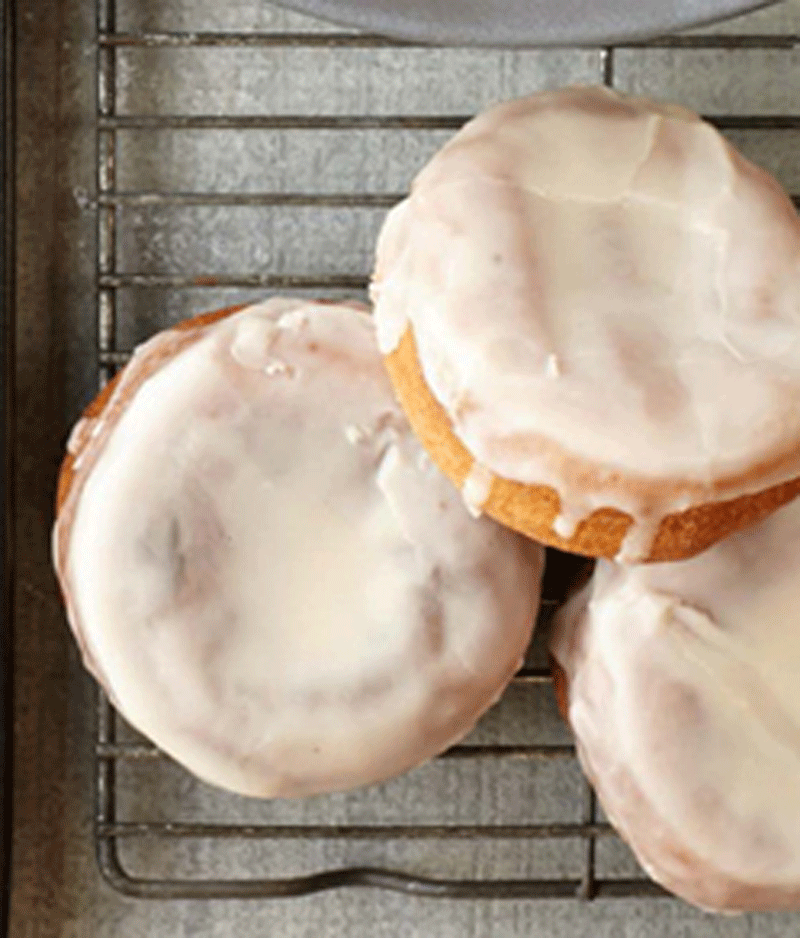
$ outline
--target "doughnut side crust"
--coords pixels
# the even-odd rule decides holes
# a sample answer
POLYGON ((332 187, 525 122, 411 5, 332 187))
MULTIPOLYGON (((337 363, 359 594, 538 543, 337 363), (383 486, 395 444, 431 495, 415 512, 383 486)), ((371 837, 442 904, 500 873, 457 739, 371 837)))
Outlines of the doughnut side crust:
MULTIPOLYGON (((553 487, 516 482, 493 474, 489 491, 481 505, 481 510, 503 524, 542 543, 586 556, 612 558, 620 554, 633 521, 632 516, 612 507, 601 507, 579 523, 571 537, 562 537, 553 529, 562 510, 558 493, 553 487)), ((752 494, 725 499, 725 486, 720 485, 720 499, 667 515, 660 522, 648 554, 640 559, 651 562, 674 561, 692 557, 737 531, 759 521, 800 494, 800 478, 795 478, 752 494)), ((426 383, 416 352, 413 334, 410 328, 405 331, 397 348, 386 356, 385 361, 399 399, 414 430, 438 466, 459 489, 463 489, 475 465, 475 459, 455 434, 447 414, 426 383)), ((575 466, 575 472, 591 476, 591 466, 575 466)), ((742 481, 731 480, 731 488, 736 488, 742 481)), ((642 492, 647 498, 649 487, 643 484, 642 492)))

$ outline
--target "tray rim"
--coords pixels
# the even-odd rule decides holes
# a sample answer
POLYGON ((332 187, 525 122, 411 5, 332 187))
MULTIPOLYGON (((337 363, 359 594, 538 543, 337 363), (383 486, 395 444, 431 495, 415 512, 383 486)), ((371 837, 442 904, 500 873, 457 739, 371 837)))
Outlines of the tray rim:
MULTIPOLYGON (((608 45, 642 41, 691 27, 707 25, 776 4, 779 0, 702 0, 706 10, 675 11, 675 15, 652 16, 625 29, 576 29, 569 33, 562 24, 544 23, 542 29, 531 29, 531 23, 508 25, 490 33, 481 25, 467 21, 420 20, 399 0, 349 0, 274 0, 276 5, 342 26, 355 28, 403 41, 434 45, 460 45, 480 47, 510 48, 608 45)), ((582 0, 568 0, 575 9, 575 21, 579 24, 578 9, 582 0)), ((615 5, 615 0, 595 0, 594 5, 601 3, 608 7, 615 5)), ((609 17, 615 24, 619 20, 609 12, 609 17)), ((506 0, 491 0, 496 6, 506 0)), ((449 0, 458 6, 463 0, 449 0)), ((637 0, 629 0, 632 6, 638 6, 637 0)), ((564 7, 558 0, 552 0, 557 5, 564 7)))

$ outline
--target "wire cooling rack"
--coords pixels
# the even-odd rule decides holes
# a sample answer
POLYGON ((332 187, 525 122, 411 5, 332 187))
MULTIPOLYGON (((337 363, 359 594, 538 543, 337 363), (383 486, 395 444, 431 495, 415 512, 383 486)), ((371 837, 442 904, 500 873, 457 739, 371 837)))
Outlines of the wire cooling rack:
MULTIPOLYGON (((797 65, 800 36, 779 32, 699 32, 649 43, 596 49, 492 51, 428 49, 331 27, 290 14, 266 13, 241 0, 239 16, 217 28, 214 21, 192 22, 191 5, 174 0, 174 16, 163 16, 146 0, 97 0, 97 342, 101 380, 108 380, 136 342, 176 319, 274 291, 359 296, 365 291, 371 245, 383 211, 398 200, 414 169, 478 108, 493 97, 511 97, 544 85, 594 80, 650 93, 647 61, 673 81, 663 96, 680 98, 683 69, 708 67, 708 100, 722 102, 710 119, 797 190, 800 186, 799 146, 800 118, 791 112, 792 89, 780 79, 797 65), (239 96, 214 88, 214 55, 220 63, 219 86, 261 80, 261 88, 239 96), (254 159, 250 141, 257 135, 265 166, 249 178, 241 167, 254 159), (441 99, 424 86, 442 78, 441 68, 463 70, 455 82, 443 83, 441 99), (752 91, 771 70, 778 87, 757 98, 752 91), (319 108, 315 108, 314 88, 296 91, 319 67, 319 108), (244 71, 226 72, 231 56, 245 56, 244 71), (242 231, 229 231, 227 217, 244 216, 242 231), (193 68, 199 73, 197 95, 184 78, 193 68), (184 91, 171 90, 170 77, 181 72, 184 91), (252 243, 264 241, 265 254, 253 253, 252 243), (732 101, 758 101, 742 111, 732 101)), ((381 887, 430 897, 529 898, 645 897, 663 894, 637 867, 598 812, 592 791, 578 772, 573 748, 555 714, 546 661, 539 645, 498 709, 472 737, 404 780, 344 796, 313 799, 308 806, 282 802, 256 803, 206 789, 127 727, 101 693, 98 702, 96 747, 96 842, 99 867, 109 883, 126 895, 158 899, 287 897, 342 886, 381 887)), ((574 560, 551 554, 539 633, 564 591, 574 560)))

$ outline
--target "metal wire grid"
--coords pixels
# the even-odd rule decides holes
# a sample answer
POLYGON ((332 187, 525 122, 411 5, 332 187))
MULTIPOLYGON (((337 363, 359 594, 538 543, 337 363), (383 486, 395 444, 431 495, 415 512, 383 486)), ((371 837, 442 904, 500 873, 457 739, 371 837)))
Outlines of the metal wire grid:
MULTIPOLYGON (((598 875, 596 853, 598 838, 614 835, 608 824, 599 821, 594 793, 584 782, 581 817, 578 822, 515 825, 415 824, 239 824, 124 821, 118 815, 118 768, 133 761, 165 759, 154 746, 120 740, 117 714, 102 693, 98 696, 96 748, 96 847, 100 871, 111 885, 128 896, 163 899, 262 898, 296 896, 334 887, 371 886, 431 897, 472 898, 547 898, 642 897, 663 895, 662 890, 644 878, 609 878, 598 875), (120 858, 120 843, 123 838, 195 839, 217 843, 234 839, 285 842, 322 838, 335 841, 405 840, 468 841, 530 841, 532 851, 542 841, 579 840, 582 844, 582 872, 578 878, 449 879, 420 876, 404 870, 369 867, 336 868, 289 878, 222 879, 204 875, 181 878, 131 876, 120 858)), ((119 291, 152 288, 180 289, 208 286, 227 288, 277 290, 364 290, 367 278, 344 275, 286 274, 244 274, 224 277, 209 271, 190 275, 119 272, 117 268, 119 208, 130 205, 344 207, 388 208, 401 197, 401 193, 318 194, 274 192, 258 193, 120 191, 117 182, 118 131, 125 130, 187 129, 196 130, 443 130, 458 129, 470 115, 247 115, 120 114, 117 108, 117 52, 122 48, 276 47, 373 48, 406 45, 381 37, 351 32, 118 32, 116 0, 97 0, 97 342, 101 381, 106 381, 128 356, 116 346, 119 291)), ((439 758, 490 760, 496 773, 503 773, 505 760, 554 761, 560 765, 575 759, 573 747, 532 742, 525 745, 466 745, 454 747, 439 758)), ((647 44, 648 48, 793 50, 800 45, 800 35, 694 35, 665 38, 647 44)), ((800 130, 800 116, 731 114, 708 117, 722 130, 800 130)), ((525 668, 514 681, 524 688, 541 688, 551 680, 545 668, 525 668)), ((599 49, 604 83, 613 87, 616 46, 599 49)), ((560 599, 558 587, 543 599, 544 617, 560 599)))

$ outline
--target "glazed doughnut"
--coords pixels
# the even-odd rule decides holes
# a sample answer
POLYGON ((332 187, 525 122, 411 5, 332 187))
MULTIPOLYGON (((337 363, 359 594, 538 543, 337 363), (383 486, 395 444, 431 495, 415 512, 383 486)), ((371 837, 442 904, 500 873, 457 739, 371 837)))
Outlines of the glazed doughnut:
POLYGON ((141 345, 116 382, 88 410, 73 432, 60 481, 53 553, 71 624, 88 666, 128 721, 200 778, 233 791, 256 796, 296 796, 349 788, 388 778, 436 754, 469 731, 520 666, 537 610, 543 551, 486 518, 476 522, 416 441, 396 403, 376 346, 372 318, 353 306, 279 299, 186 322, 141 345))
POLYGON ((683 898, 710 910, 751 910, 800 908, 800 521, 800 502, 794 501, 764 521, 711 548, 700 556, 680 563, 625 566, 601 559, 589 584, 557 613, 551 642, 560 701, 574 731, 581 760, 610 819, 652 877, 683 898))
POLYGON ((416 177, 409 197, 390 212, 379 238, 373 287, 379 342, 400 400, 421 441, 471 505, 535 539, 573 552, 628 561, 683 559, 764 516, 800 493, 800 223, 791 201, 772 178, 736 153, 713 127, 688 110, 598 88, 570 88, 493 107, 467 124, 416 177))

